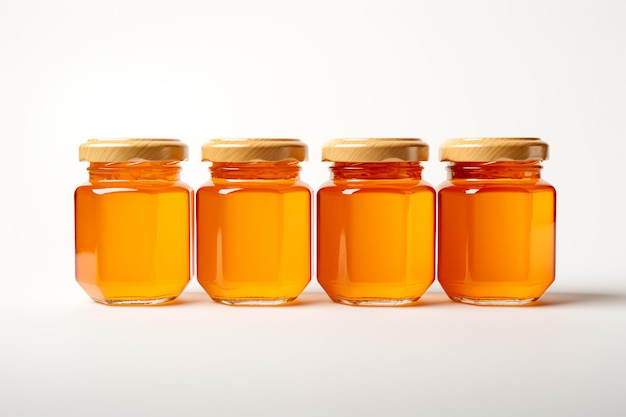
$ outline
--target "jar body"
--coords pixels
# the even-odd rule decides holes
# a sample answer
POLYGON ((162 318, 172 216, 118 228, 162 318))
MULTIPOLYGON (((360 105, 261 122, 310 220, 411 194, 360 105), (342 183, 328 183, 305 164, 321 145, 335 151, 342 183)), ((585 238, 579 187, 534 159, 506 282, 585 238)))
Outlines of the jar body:
POLYGON ((90 163, 90 182, 77 188, 75 194, 76 279, 85 291, 96 301, 107 304, 154 304, 171 301, 181 293, 189 281, 191 265, 192 188, 178 180, 179 164, 159 162, 124 163, 90 163))
POLYGON ((235 305, 270 305, 286 303, 295 299, 304 289, 310 280, 310 242, 311 190, 298 178, 299 166, 294 162, 244 162, 240 163, 214 163, 211 169, 212 179, 197 191, 197 270, 198 282, 215 301, 235 305))
POLYGON ((491 305, 514 305, 531 303, 541 296, 554 280, 555 270, 555 229, 556 195, 555 188, 541 179, 539 162, 519 162, 465 163, 451 163, 449 179, 439 187, 439 251, 438 280, 451 299, 467 303, 491 305))
POLYGON ((421 180, 421 165, 417 162, 381 163, 336 163, 332 169, 334 178, 319 189, 317 196, 318 212, 317 269, 318 281, 329 296, 336 302, 352 305, 396 305, 410 303, 419 299, 432 283, 434 278, 435 236, 435 191, 429 184, 421 180))

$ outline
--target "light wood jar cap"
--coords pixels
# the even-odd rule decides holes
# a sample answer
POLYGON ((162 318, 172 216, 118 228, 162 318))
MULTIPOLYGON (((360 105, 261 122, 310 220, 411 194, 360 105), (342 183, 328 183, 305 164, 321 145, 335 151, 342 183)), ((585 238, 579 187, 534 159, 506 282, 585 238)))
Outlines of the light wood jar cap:
POLYGON ((299 162, 307 160, 307 145, 298 139, 272 138, 241 138, 239 139, 213 139, 209 141, 202 146, 202 161, 219 162, 264 162, 297 161, 299 162))
POLYGON ((463 162, 480 162, 503 161, 539 161, 548 159, 548 144, 537 138, 463 138, 449 139, 441 146, 440 153, 440 161, 463 162))
POLYGON ((79 146, 79 157, 80 161, 98 162, 123 162, 135 160, 154 161, 182 161, 187 159, 188 155, 188 146, 178 139, 165 139, 129 138, 127 139, 90 139, 79 146))
POLYGON ((408 162, 427 161, 429 154, 429 147, 425 142, 417 138, 342 138, 340 139, 334 139, 325 144, 322 150, 322 160, 329 162, 350 162, 354 163, 375 162, 408 162))

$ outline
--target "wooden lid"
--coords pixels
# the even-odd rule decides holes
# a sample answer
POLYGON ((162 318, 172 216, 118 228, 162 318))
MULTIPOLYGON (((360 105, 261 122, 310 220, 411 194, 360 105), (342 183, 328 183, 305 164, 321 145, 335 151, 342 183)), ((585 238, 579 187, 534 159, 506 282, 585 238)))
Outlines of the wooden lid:
POLYGON ((425 142, 417 138, 342 138, 332 140, 325 145, 322 150, 322 160, 333 162, 408 162, 427 161, 429 154, 429 147, 425 142))
POLYGON ((79 157, 80 161, 98 162, 124 162, 133 160, 156 161, 182 161, 187 159, 188 155, 188 150, 187 145, 177 139, 148 139, 131 138, 127 139, 90 139, 79 146, 79 157))
POLYGON ((296 161, 305 161, 307 157, 307 146, 300 139, 266 138, 241 138, 239 139, 213 139, 206 143, 202 147, 202 161, 219 162, 270 162, 287 161, 291 160, 296 161))
POLYGON ((448 140, 441 146, 440 153, 440 161, 463 162, 480 162, 503 161, 536 161, 548 159, 548 144, 537 138, 457 138, 448 140))

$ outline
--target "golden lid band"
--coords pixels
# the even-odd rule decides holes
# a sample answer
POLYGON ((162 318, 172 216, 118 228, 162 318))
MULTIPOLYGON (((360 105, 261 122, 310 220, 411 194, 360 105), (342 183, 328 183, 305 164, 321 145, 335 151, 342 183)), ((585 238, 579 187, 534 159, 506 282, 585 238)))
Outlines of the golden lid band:
POLYGON ((202 161, 219 162, 257 162, 304 161, 307 159, 307 145, 298 139, 266 138, 243 138, 239 139, 213 139, 206 143, 202 147, 202 161))
POLYGON ((187 159, 188 155, 188 150, 187 145, 177 139, 148 139, 131 138, 127 139, 90 139, 79 146, 79 157, 80 161, 98 162, 124 162, 133 160, 156 161, 182 161, 187 159))
POLYGON ((322 160, 333 162, 350 162, 354 163, 373 162, 407 162, 428 161, 429 149, 427 144, 420 139, 416 138, 343 138, 332 140, 325 145, 322 150, 322 160))
POLYGON ((449 139, 441 146, 440 153, 440 161, 463 162, 481 162, 504 161, 538 161, 548 159, 548 144, 537 138, 514 138, 465 138, 449 139))

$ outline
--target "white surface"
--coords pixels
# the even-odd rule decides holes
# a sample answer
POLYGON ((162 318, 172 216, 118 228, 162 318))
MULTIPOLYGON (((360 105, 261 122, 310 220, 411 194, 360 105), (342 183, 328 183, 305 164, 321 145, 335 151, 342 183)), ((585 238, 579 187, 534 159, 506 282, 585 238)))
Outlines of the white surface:
POLYGON ((156 1, 138 0, 74 1, 0 1, 0 120, 2 197, 0 212, 0 415, 115 415, 206 414, 250 414, 353 415, 455 415, 623 415, 626 401, 620 391, 625 374, 622 341, 626 287, 623 237, 626 233, 620 181, 626 143, 622 138, 626 108, 626 1, 601 1, 445 1, 156 1), (236 309, 214 305, 192 285, 177 305, 164 308, 107 308, 93 304, 73 281, 73 190, 88 177, 77 159, 78 145, 89 137, 178 137, 190 145, 190 161, 186 163, 182 178, 196 188, 209 177, 200 161, 200 144, 212 137, 300 137, 310 145, 310 161, 303 166, 303 178, 315 189, 328 178, 327 166, 319 161, 322 143, 336 136, 421 136, 432 148, 423 176, 435 186, 445 178, 445 167, 437 161, 437 148, 446 138, 461 136, 539 136, 551 144, 551 159, 545 163, 544 178, 557 187, 557 281, 540 307, 516 309, 484 309, 448 303, 432 288, 418 307, 397 309, 353 309, 327 303, 313 281, 299 306, 274 309, 236 309))
POLYGON ((471 416, 623 416, 626 409, 622 380, 626 374, 624 326, 626 319, 626 295, 609 292, 549 292, 535 307, 474 307, 450 302, 442 293, 430 290, 416 306, 395 308, 360 308, 332 304, 323 293, 305 293, 294 306, 271 308, 232 307, 215 304, 206 295, 191 287, 176 304, 165 307, 108 307, 95 304, 83 296, 81 289, 55 294, 56 298, 16 301, 1 305, 3 342, 1 386, 3 415, 139 416, 204 415, 319 416, 378 415, 471 416))

